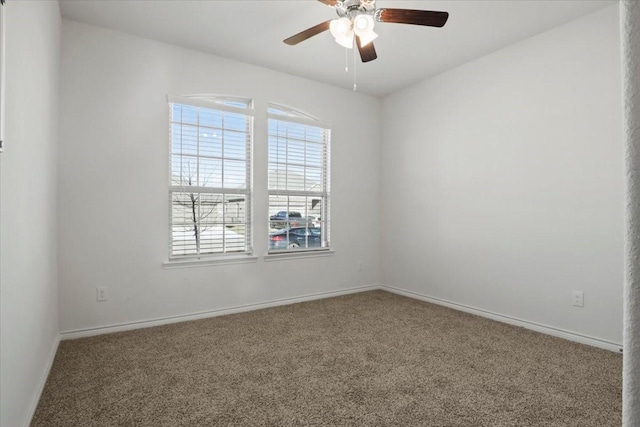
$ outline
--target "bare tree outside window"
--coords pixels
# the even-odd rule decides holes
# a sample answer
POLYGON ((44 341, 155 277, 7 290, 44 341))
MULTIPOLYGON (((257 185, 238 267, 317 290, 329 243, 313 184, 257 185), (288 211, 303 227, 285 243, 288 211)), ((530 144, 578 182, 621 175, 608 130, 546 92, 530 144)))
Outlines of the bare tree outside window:
MULTIPOLYGON (((207 230, 207 224, 217 223, 218 218, 216 211, 216 207, 221 203, 208 201, 202 204, 202 193, 194 192, 181 193, 187 195, 186 200, 175 193, 173 203, 186 209, 191 215, 191 226, 184 225, 185 231, 192 232, 195 240, 196 250, 197 254, 201 252, 201 233, 207 230)), ((172 176, 174 185, 182 187, 192 187, 196 185, 195 172, 196 168, 191 166, 191 162, 187 160, 186 174, 182 174, 178 177, 172 176)), ((214 172, 213 170, 203 182, 204 186, 206 186, 214 172)))

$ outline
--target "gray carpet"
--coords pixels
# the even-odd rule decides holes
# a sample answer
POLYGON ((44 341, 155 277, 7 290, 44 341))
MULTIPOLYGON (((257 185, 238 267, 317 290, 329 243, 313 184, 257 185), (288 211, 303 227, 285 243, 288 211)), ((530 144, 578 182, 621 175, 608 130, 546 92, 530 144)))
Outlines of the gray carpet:
POLYGON ((621 426, 621 355, 593 348, 381 291, 376 291, 196 321, 62 342, 31 426, 492 426, 621 426))

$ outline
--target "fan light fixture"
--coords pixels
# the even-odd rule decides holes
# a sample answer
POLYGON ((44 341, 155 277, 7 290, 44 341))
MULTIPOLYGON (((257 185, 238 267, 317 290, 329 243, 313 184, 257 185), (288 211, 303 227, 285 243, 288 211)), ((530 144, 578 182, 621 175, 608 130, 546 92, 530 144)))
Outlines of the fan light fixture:
POLYGON ((359 14, 353 18, 343 17, 330 21, 330 31, 337 43, 349 49, 353 48, 354 34, 359 37, 361 46, 365 46, 374 40, 379 36, 373 30, 374 24, 374 20, 372 16, 367 14, 359 14))
POLYGON ((330 21, 330 31, 334 38, 337 43, 349 49, 353 48, 353 38, 354 32, 352 23, 350 19, 345 17, 344 17, 330 21))
POLYGON ((370 15, 361 14, 356 17, 353 22, 354 31, 356 35, 360 38, 361 46, 365 46, 374 40, 379 36, 373 31, 374 23, 374 18, 370 15))

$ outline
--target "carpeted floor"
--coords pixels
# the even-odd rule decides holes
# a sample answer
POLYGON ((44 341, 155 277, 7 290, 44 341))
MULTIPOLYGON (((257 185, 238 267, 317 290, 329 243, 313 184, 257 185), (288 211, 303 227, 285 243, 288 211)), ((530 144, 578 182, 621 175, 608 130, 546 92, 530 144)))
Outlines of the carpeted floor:
POLYGON ((621 355, 593 348, 381 291, 375 291, 227 316, 62 342, 31 426, 41 426, 487 426, 595 426, 621 426, 621 355))

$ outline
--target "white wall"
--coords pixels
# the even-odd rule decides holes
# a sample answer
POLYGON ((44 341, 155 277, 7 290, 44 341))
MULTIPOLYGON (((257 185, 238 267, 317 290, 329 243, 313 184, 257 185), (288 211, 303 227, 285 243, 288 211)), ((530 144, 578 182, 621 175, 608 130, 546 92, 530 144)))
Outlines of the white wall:
POLYGON ((423 82, 386 98, 383 104, 382 190, 384 233, 382 241, 383 283, 405 290, 620 344, 622 340, 623 224, 623 153, 621 131, 620 57, 618 10, 615 5, 504 49, 423 82), (571 290, 584 290, 584 309, 571 306, 571 290))
POLYGON ((35 408, 58 341, 56 194, 56 159, 58 124, 58 86, 60 30, 60 15, 57 1, 28 2, 6 2, 6 151, 0 155, 0 302, 1 309, 0 380, 0 425, 8 427, 26 425, 35 408))
POLYGON ((59 239, 60 321, 63 332, 179 315, 374 284, 379 277, 379 199, 378 170, 380 150, 379 99, 273 71, 124 34, 65 20, 62 33, 63 46, 61 76, 59 180, 59 239), (255 255, 262 255, 267 251, 266 142, 266 104, 271 101, 298 108, 332 124, 332 240, 335 256, 291 261, 280 261, 166 270, 160 264, 168 258, 167 220, 168 114, 166 95, 213 93, 254 97, 256 110, 254 155, 255 171, 255 255), (96 303, 96 286, 108 286, 109 301, 96 303), (365 271, 358 272, 360 261, 365 271))

